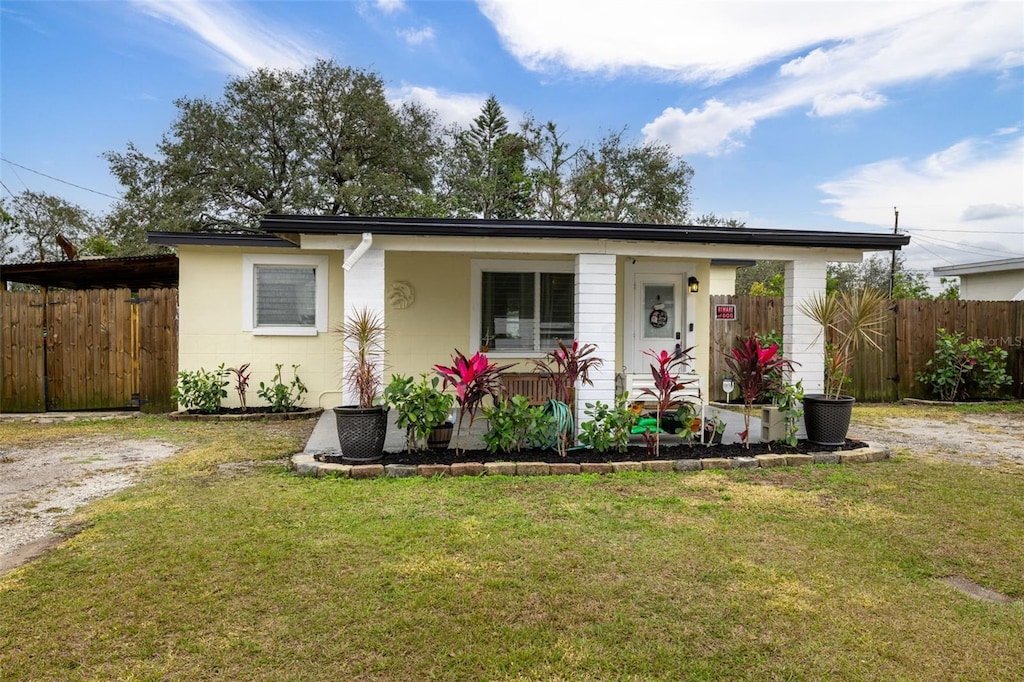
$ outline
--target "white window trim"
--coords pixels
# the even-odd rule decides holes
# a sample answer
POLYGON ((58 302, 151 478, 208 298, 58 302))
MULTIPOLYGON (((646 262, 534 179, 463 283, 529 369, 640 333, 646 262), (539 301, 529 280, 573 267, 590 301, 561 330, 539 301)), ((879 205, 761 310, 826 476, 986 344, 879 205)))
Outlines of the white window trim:
MULTIPOLYGON (((481 335, 482 309, 481 303, 482 287, 482 275, 483 271, 496 272, 508 272, 533 273, 539 277, 538 273, 564 273, 575 274, 575 263, 570 261, 524 260, 473 259, 471 263, 471 281, 470 302, 471 306, 469 348, 468 356, 480 350, 479 341, 481 335)), ((499 351, 492 350, 487 352, 488 357, 505 358, 540 358, 546 356, 546 351, 535 351, 521 350, 499 351)), ((535 298, 535 312, 539 315, 539 297, 535 298)))
POLYGON ((242 330, 256 335, 275 336, 312 336, 327 332, 328 308, 328 273, 329 261, 328 256, 280 254, 243 254, 242 305, 242 330), (255 327, 255 269, 257 265, 312 266, 315 273, 315 310, 316 322, 314 327, 296 326, 255 327))

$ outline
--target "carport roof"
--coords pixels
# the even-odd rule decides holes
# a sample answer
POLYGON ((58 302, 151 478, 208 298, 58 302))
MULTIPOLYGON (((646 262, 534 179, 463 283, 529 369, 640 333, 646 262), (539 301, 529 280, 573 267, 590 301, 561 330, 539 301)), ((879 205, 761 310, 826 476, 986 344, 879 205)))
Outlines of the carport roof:
POLYGON ((53 262, 20 263, 0 266, 0 284, 11 282, 54 288, 74 289, 125 288, 132 289, 174 287, 178 285, 178 257, 172 254, 163 255, 99 259, 87 259, 53 262))

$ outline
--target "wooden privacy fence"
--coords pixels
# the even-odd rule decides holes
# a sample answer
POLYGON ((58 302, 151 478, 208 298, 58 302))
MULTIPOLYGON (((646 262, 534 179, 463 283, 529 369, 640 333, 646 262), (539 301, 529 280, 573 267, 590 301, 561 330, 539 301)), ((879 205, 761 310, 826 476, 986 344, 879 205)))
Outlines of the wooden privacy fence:
MULTIPOLYGON (((850 392, 864 402, 883 402, 905 397, 929 398, 928 387, 916 381, 916 374, 926 369, 926 363, 933 357, 937 332, 941 327, 951 333, 960 332, 967 338, 977 338, 1007 351, 1007 372, 1014 378, 1009 393, 1018 398, 1024 397, 1024 301, 956 301, 900 300, 886 322, 881 343, 882 350, 865 349, 858 354, 850 392)), ((721 380, 726 371, 722 353, 731 349, 736 340, 753 332, 764 333, 774 330, 781 335, 783 327, 783 298, 777 297, 735 296, 712 296, 710 387, 712 399, 724 400, 726 396, 721 390, 721 380), (715 320, 715 305, 735 304, 736 320, 715 320)))
POLYGON ((132 290, 124 289, 62 290, 43 292, 0 292, 0 315, 3 335, 0 341, 0 412, 32 412, 62 410, 112 409, 137 407, 150 413, 173 409, 170 394, 177 381, 177 288, 132 290))

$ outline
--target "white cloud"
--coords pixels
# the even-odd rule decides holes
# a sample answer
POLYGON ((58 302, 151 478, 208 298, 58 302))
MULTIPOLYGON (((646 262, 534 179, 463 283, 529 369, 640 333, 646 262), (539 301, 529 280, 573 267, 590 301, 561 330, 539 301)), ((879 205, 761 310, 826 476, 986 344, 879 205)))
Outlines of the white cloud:
POLYGON ((997 219, 1007 217, 1015 217, 1019 218, 1024 217, 1024 205, 1019 204, 994 204, 972 205, 967 207, 964 211, 961 217, 961 221, 980 221, 997 219))
POLYGON ((152 17, 188 30, 218 57, 224 71, 241 76, 256 68, 265 67, 295 69, 302 67, 316 60, 318 52, 296 35, 292 35, 275 22, 264 20, 254 14, 241 11, 235 5, 218 2, 202 2, 198 0, 135 0, 134 4, 139 10, 152 17))
POLYGON ((824 200, 835 215, 845 221, 892 229, 893 207, 899 207, 899 227, 911 235, 911 244, 907 251, 908 260, 913 266, 928 269, 937 265, 1012 256, 1024 254, 1024 211, 1021 206, 1024 199, 1024 137, 995 136, 982 140, 965 140, 918 160, 888 159, 854 168, 843 177, 818 186, 829 198, 824 200))
POLYGON ((818 95, 814 97, 811 115, 822 117, 834 116, 849 113, 854 111, 875 109, 884 105, 887 100, 884 96, 877 93, 850 93, 846 94, 828 94, 818 95))
MULTIPOLYGON (((445 93, 430 87, 409 86, 407 85, 395 90, 389 90, 388 95, 390 100, 397 103, 406 102, 415 102, 435 111, 443 124, 457 124, 463 127, 467 126, 480 112, 482 106, 487 98, 486 94, 466 93, 445 93)), ((514 120, 507 109, 503 107, 509 120, 514 120)))
POLYGON ((1024 9, 1018 2, 850 2, 691 2, 669 3, 652 0, 634 0, 627 11, 611 0, 590 2, 584 12, 575 3, 532 0, 478 0, 482 11, 493 23, 506 48, 528 68, 549 73, 562 71, 611 76, 627 71, 640 72, 662 79, 718 83, 782 61, 763 85, 732 98, 720 94, 701 108, 668 107, 648 127, 648 136, 670 144, 676 152, 719 153, 740 145, 759 120, 801 107, 819 118, 884 107, 886 88, 970 70, 985 70, 998 73, 1021 65, 1024 9), (743 113, 734 117, 735 129, 721 128, 728 111, 743 113))
POLYGON ((734 108, 716 100, 709 100, 701 110, 694 109, 688 112, 672 107, 666 109, 653 121, 645 125, 641 130, 647 139, 670 140, 674 151, 679 154, 707 154, 713 156, 742 144, 734 138, 737 134, 749 132, 755 126, 756 114, 743 106, 734 108))
POLYGON ((406 4, 404 0, 374 0, 372 4, 380 11, 385 14, 394 14, 403 10, 406 8, 406 4))
POLYGON ((415 47, 425 43, 433 41, 435 34, 433 29, 429 26, 418 29, 400 29, 395 32, 411 47, 415 47))

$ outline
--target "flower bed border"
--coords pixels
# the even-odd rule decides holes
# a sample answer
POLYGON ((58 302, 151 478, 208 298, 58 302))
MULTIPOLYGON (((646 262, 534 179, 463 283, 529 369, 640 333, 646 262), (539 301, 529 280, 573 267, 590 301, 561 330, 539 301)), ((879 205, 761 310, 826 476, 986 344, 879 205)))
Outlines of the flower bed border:
POLYGON ((299 453, 291 457, 291 469, 300 476, 326 477, 331 476, 356 479, 424 477, 429 478, 440 477, 495 475, 520 476, 589 474, 605 474, 627 472, 690 472, 706 470, 749 469, 818 464, 858 464, 878 462, 890 458, 889 450, 876 444, 868 443, 868 447, 847 451, 834 451, 805 454, 766 454, 747 457, 581 463, 551 462, 462 462, 449 465, 439 464, 378 464, 350 465, 317 461, 312 452, 299 453))
POLYGON ((323 412, 323 408, 311 408, 292 412, 258 412, 239 414, 191 414, 184 411, 171 412, 167 415, 168 419, 175 421, 277 421, 308 419, 319 417, 323 412))

